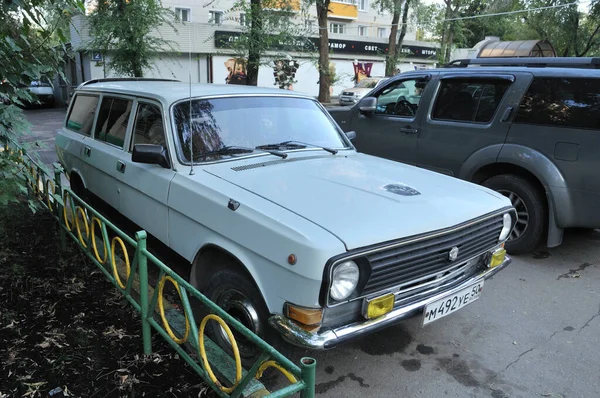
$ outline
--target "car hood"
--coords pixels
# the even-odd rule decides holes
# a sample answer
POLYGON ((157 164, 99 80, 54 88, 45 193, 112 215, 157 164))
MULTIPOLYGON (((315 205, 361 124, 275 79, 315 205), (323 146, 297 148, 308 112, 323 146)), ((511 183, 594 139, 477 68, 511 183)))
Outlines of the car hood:
MULTIPOLYGON (((341 151, 336 155, 326 154, 318 150, 292 153, 285 159, 278 159, 268 155, 230 162, 226 162, 205 166, 205 171, 275 203, 320 226, 339 238, 349 250, 374 244, 451 227, 511 205, 510 201, 502 195, 481 186, 423 169, 351 151, 341 151)), ((233 198, 243 204, 243 198, 233 198)))

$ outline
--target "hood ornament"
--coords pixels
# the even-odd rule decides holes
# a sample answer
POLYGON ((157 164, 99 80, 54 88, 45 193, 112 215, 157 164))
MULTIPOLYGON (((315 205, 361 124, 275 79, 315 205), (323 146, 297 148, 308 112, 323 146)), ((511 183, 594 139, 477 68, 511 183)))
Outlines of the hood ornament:
POLYGON ((392 193, 403 196, 413 196, 420 195, 420 192, 413 188, 409 186, 403 184, 397 183, 393 183, 395 184, 388 184, 384 186, 383 185, 383 189, 391 193, 392 193))

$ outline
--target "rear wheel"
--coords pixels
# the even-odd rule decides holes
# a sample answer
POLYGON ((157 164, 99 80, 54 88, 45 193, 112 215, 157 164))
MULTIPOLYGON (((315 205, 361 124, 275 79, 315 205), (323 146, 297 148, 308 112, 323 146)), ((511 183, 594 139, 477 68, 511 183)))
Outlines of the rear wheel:
POLYGON ((547 223, 548 218, 547 213, 547 206, 542 192, 529 180, 519 176, 510 174, 505 174, 492 177, 484 181, 483 185, 500 193, 509 198, 517 213, 517 222, 507 241, 506 246, 507 251, 512 254, 520 254, 533 251, 542 241, 547 223))

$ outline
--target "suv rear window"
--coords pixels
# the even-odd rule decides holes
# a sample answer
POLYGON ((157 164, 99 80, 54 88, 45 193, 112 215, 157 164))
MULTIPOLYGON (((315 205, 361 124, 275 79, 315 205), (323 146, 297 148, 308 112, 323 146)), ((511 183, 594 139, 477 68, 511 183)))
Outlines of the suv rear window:
POLYGON ((600 129, 600 79, 588 78, 569 78, 555 77, 547 78, 535 78, 524 97, 520 105, 519 110, 515 119, 515 123, 534 124, 589 129, 600 129))
POLYGON ((509 81, 501 80, 472 80, 464 79, 451 79, 442 81, 440 91, 432 112, 432 119, 455 121, 487 123, 491 121, 510 83, 509 81))
POLYGON ((66 127, 71 130, 88 136, 90 135, 98 102, 98 96, 86 95, 77 94, 74 99, 74 103, 72 107, 68 118, 66 127))

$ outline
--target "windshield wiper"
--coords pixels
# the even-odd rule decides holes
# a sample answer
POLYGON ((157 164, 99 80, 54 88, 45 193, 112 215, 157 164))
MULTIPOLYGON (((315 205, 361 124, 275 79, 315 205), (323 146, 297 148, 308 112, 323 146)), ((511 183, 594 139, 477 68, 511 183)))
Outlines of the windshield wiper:
POLYGON ((267 144, 258 146, 255 148, 262 149, 277 149, 282 147, 295 148, 304 148, 308 146, 321 149, 333 154, 337 154, 338 150, 326 147, 322 147, 317 145, 294 140, 285 141, 280 143, 272 144, 267 144))
POLYGON ((247 153, 251 153, 259 150, 262 152, 268 153, 286 159, 288 154, 273 150, 269 150, 261 148, 254 148, 239 146, 225 146, 216 150, 203 153, 194 156, 194 160, 203 159, 209 156, 216 155, 229 155, 247 153))

